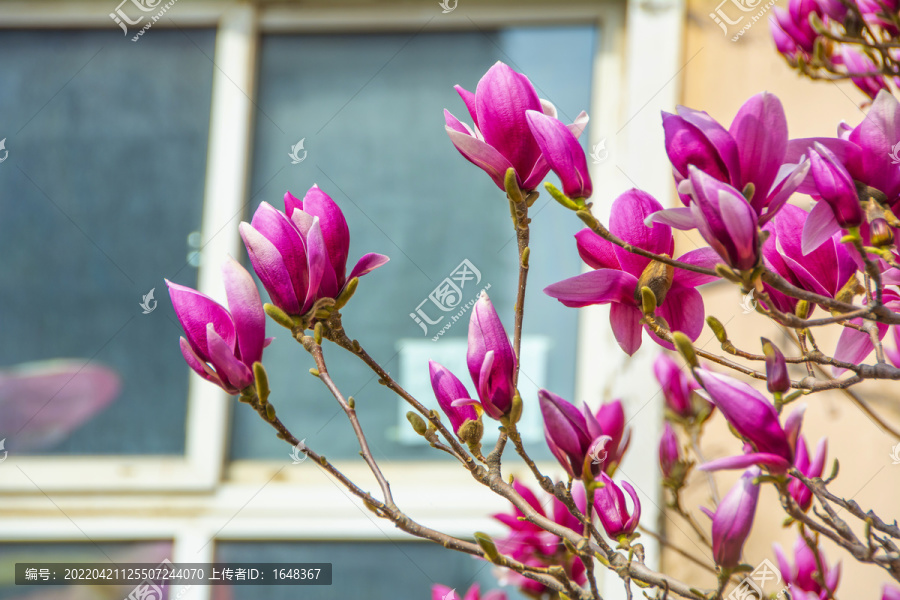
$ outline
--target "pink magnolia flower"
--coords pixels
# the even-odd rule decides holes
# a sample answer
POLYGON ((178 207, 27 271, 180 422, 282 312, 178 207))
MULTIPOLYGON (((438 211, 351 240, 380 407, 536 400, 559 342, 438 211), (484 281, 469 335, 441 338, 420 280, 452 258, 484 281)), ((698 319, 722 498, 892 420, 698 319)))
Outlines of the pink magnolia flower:
POLYGON ((759 485, 753 480, 761 474, 757 466, 747 470, 736 484, 732 487, 719 504, 714 513, 704 507, 700 509, 712 519, 712 537, 714 562, 724 568, 735 568, 740 562, 743 546, 751 530, 759 497, 759 485))
MULTIPOLYGON (((492 516, 511 529, 505 538, 496 541, 498 550, 525 564, 541 567, 561 565, 577 585, 584 585, 587 580, 584 566, 580 559, 569 554, 559 537, 521 518, 525 515, 518 508, 513 507, 512 514, 500 513, 492 516)), ((513 487, 535 511, 561 525, 579 533, 583 532, 583 526, 557 498, 542 493, 543 502, 526 486, 514 480, 513 487), (552 508, 549 512, 543 507, 552 503, 552 508)), ((539 597, 548 590, 541 584, 512 571, 508 571, 507 580, 527 593, 539 597)), ((579 481, 573 485, 572 494, 576 506, 583 515, 586 505, 585 492, 579 481)))
POLYGON ((803 408, 794 411, 788 418, 783 428, 779 422, 778 414, 773 405, 751 386, 726 375, 711 372, 704 369, 696 369, 695 373, 698 381, 729 423, 751 446, 750 451, 742 455, 714 460, 700 466, 700 470, 710 470, 744 468, 751 465, 764 465, 774 472, 785 472, 794 463, 794 448, 802 421, 803 408))
POLYGON ((847 229, 861 225, 864 219, 863 212, 859 202, 856 187, 850 175, 834 154, 820 143, 816 143, 810 153, 811 167, 810 171, 816 191, 815 198, 825 202, 831 208, 834 218, 842 228, 847 229))
POLYGON ((890 585, 886 584, 883 588, 882 596, 881 600, 900 600, 900 588, 890 585))
MULTIPOLYGON (((811 214, 801 208, 788 203, 763 229, 771 234, 762 247, 764 264, 771 270, 777 273, 793 285, 824 296, 835 298, 841 289, 857 271, 857 265, 845 245, 840 242, 839 232, 821 240, 815 248, 804 248, 802 238, 804 226, 811 214)), ((765 289, 776 308, 784 312, 795 312, 797 300, 778 291, 764 283, 765 289)))
MULTIPOLYGON (((880 75, 880 70, 870 56, 860 51, 857 47, 847 44, 839 44, 831 58, 834 63, 844 65, 848 73, 865 73, 870 75, 863 77, 852 77, 851 81, 856 87, 873 100, 881 90, 890 90, 884 77, 880 75)), ((867 2, 863 0, 860 4, 861 9, 867 2)))
MULTIPOLYGON (((695 390, 700 389, 700 385, 695 380, 690 371, 682 369, 672 357, 662 352, 656 358, 653 367, 654 374, 661 387, 667 408, 683 419, 693 419, 698 417, 698 410, 693 398, 695 390)), ((711 410, 714 406, 703 400, 711 410)))
POLYGON ((787 9, 773 7, 774 19, 770 19, 770 26, 779 52, 790 58, 795 58, 799 52, 807 57, 813 52, 815 40, 818 36, 810 24, 809 17, 812 12, 821 16, 820 6, 813 0, 789 0, 787 9))
MULTIPOLYGON (((740 193, 751 183, 754 189, 750 204, 757 216, 761 225, 774 216, 806 176, 809 167, 808 162, 798 160, 796 165, 783 169, 788 148, 788 128, 784 111, 778 97, 765 92, 753 96, 741 107, 727 130, 705 112, 679 106, 676 115, 663 113, 666 150, 673 167, 677 184, 689 177, 689 167, 693 166, 713 178, 730 186, 740 193)), ((688 214, 687 209, 670 209, 675 214, 688 214)), ((686 206, 691 198, 683 191, 681 197, 686 206)))
POLYGON ((624 414, 620 400, 603 404, 595 415, 585 403, 581 410, 552 392, 543 389, 537 394, 544 422, 545 438, 551 451, 569 475, 577 479, 582 479, 586 459, 595 478, 602 470, 610 472, 619 464, 630 440, 630 430, 626 432, 624 414))
POLYGON ((467 365, 485 413, 495 419, 499 419, 511 410, 514 396, 517 392, 513 382, 517 365, 517 359, 501 321, 486 292, 482 291, 471 313, 468 335, 467 365))
MULTIPOLYGON (((839 138, 809 138, 790 140, 785 162, 792 162, 809 153, 817 142, 832 152, 837 160, 844 166, 852 179, 879 190, 887 196, 888 203, 895 212, 900 208, 900 170, 891 162, 892 148, 900 138, 900 102, 887 90, 881 90, 876 96, 866 116, 856 128, 841 127, 839 138)), ((819 202, 810 213, 803 234, 803 249, 807 252, 817 247, 824 241, 841 230, 828 203, 819 202)), ((797 191, 801 193, 815 194, 815 184, 809 176, 797 191)))
POLYGON ((595 492, 594 503, 598 516, 605 531, 610 538, 617 539, 623 536, 630 536, 636 529, 639 523, 641 512, 641 506, 640 501, 633 487, 627 482, 621 483, 631 498, 633 507, 630 515, 627 508, 624 494, 618 485, 605 473, 601 473, 601 480, 604 485, 595 492))
POLYGON ((530 128, 547 162, 560 179, 563 186, 563 191, 569 198, 589 198, 592 193, 592 184, 588 170, 585 154, 575 135, 559 120, 534 110, 527 110, 526 117, 530 128))
POLYGON ((772 393, 782 393, 788 391, 791 383, 784 355, 771 341, 765 338, 761 338, 765 359, 766 371, 767 389, 772 393))
POLYGON ((176 315, 184 330, 186 336, 180 338, 181 351, 188 365, 201 377, 217 385, 230 394, 237 394, 254 382, 253 364, 261 360, 263 349, 268 342, 265 338, 265 315, 256 285, 248 272, 239 263, 229 258, 222 267, 227 299, 230 311, 207 296, 193 289, 165 280, 176 315))
POLYGON ((692 201, 687 209, 677 209, 663 210, 649 217, 649 222, 664 223, 683 230, 696 228, 704 239, 726 264, 740 271, 751 270, 760 262, 758 221, 756 212, 741 193, 730 185, 721 182, 691 165, 687 168, 690 176, 679 184, 679 191, 690 195, 692 201))
MULTIPOLYGON (((446 130, 453 144, 465 158, 485 171, 500 189, 505 190, 504 177, 508 168, 514 168, 519 186, 524 190, 534 189, 551 169, 527 121, 526 112, 532 110, 555 118, 558 112, 550 102, 540 99, 528 78, 498 60, 487 72, 478 83, 474 94, 457 85, 455 88, 464 102, 474 122, 474 129, 461 122, 445 109, 446 130)), ((588 120, 586 113, 581 112, 569 129, 576 138, 581 134, 588 120)))
POLYGON ((353 268, 348 278, 345 274, 350 242, 349 230, 342 212, 335 202, 314 184, 301 202, 288 191, 285 195, 285 212, 279 211, 267 203, 261 203, 249 224, 242 222, 239 229, 254 269, 270 296, 272 303, 290 315, 305 314, 320 298, 337 298, 350 280, 364 275, 389 261, 388 257, 374 253, 365 254, 353 268))
MULTIPOLYGON (((610 323, 617 341, 626 354, 633 355, 641 345, 641 317, 639 280, 651 263, 650 259, 629 252, 603 239, 589 229, 584 229, 575 235, 579 253, 584 261, 596 270, 558 282, 545 288, 544 292, 570 307, 581 307, 596 304, 610 304, 610 323)), ((612 233, 630 244, 658 254, 672 255, 674 246, 671 228, 666 225, 647 226, 643 222, 649 215, 662 209, 658 201, 645 192, 633 189, 618 197, 613 203, 609 227, 612 233)), ((675 268, 674 273, 666 276, 668 288, 664 294, 658 293, 656 314, 664 319, 673 331, 682 331, 692 339, 696 339, 702 330, 704 315, 702 298, 694 288, 717 278, 675 268)), ((688 252, 677 259, 682 262, 703 266, 713 266, 717 261, 715 253, 707 248, 688 252)), ((658 338, 647 329, 656 342, 672 350, 672 345, 658 338)))
POLYGON ((450 421, 454 432, 458 435, 463 425, 468 421, 477 421, 479 416, 467 390, 460 380, 450 371, 445 367, 434 361, 429 361, 429 370, 432 387, 439 405, 450 421))
MULTIPOLYGON (((794 467, 809 478, 816 478, 821 477, 824 470, 827 448, 827 438, 823 438, 818 442, 815 454, 810 462, 807 445, 804 436, 800 435, 796 443, 794 467)), ((791 477, 788 487, 789 493, 803 511, 807 511, 812 503, 812 492, 798 479, 791 477)))
POLYGON ((664 430, 660 440, 659 449, 659 460, 661 471, 665 479, 670 479, 674 472, 676 466, 681 458, 680 446, 676 435, 670 424, 667 421, 664 426, 664 430))
MULTIPOLYGON (((779 568, 786 584, 790 584, 791 597, 797 600, 824 600, 830 596, 827 589, 817 582, 813 575, 819 570, 815 554, 809 547, 802 536, 798 536, 794 546, 794 565, 789 562, 780 544, 774 544, 773 549, 776 556, 779 568)), ((840 579, 841 569, 840 562, 832 567, 828 566, 823 552, 818 549, 819 560, 823 566, 825 572, 821 576, 829 590, 835 591, 840 579)))
POLYGON ((480 585, 475 582, 469 589, 463 597, 459 596, 456 590, 441 584, 434 584, 432 587, 432 600, 507 600, 506 594, 500 590, 495 590, 482 595, 480 589, 480 585))

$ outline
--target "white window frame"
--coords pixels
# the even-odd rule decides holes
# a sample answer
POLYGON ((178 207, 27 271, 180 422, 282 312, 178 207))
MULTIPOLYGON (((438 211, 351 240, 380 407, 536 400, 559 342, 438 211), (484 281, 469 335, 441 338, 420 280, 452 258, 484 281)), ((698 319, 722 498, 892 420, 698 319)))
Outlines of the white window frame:
MULTIPOLYGON (((225 298, 217 267, 226 254, 238 255, 240 244, 236 224, 248 197, 258 33, 418 31, 429 18, 428 31, 469 30, 482 27, 596 23, 599 33, 594 63, 589 145, 606 139, 611 159, 591 166, 597 196, 595 212, 606 220, 612 198, 636 184, 667 204, 672 200, 671 168, 663 152, 659 110, 672 110, 678 98, 685 8, 683 0, 634 0, 526 5, 514 2, 486 2, 444 15, 437 8, 380 2, 377 7, 267 5, 225 1, 206 4, 183 1, 153 27, 216 27, 215 61, 202 230, 204 259, 197 288, 216 299, 225 298)), ((173 561, 212 562, 216 540, 361 540, 410 539, 386 522, 377 520, 316 467, 276 461, 227 461, 232 398, 192 374, 189 386, 185 455, 170 457, 18 457, 12 454, 0 468, 0 542, 174 540, 173 561)), ((575 399, 597 400, 621 394, 633 428, 632 448, 622 468, 643 498, 643 523, 658 523, 661 495, 655 456, 662 414, 657 387, 647 375, 657 348, 648 339, 634 359, 623 355, 611 336, 605 307, 584 308, 579 319, 575 399)), ((458 536, 470 536, 475 529, 501 534, 503 529, 485 515, 505 509, 505 503, 471 481, 467 473, 452 463, 392 462, 384 467, 399 505, 416 520, 458 536), (437 497, 431 492, 439 483, 446 492, 437 497)), ((0 3, 0 28, 109 28, 114 1, 70 3, 0 3)), ((368 483, 370 475, 357 461, 338 461, 337 466, 355 480, 368 483)), ((625 597, 617 578, 603 582, 605 598, 625 597)), ((181 599, 207 600, 211 588, 193 587, 181 599)), ((659 554, 651 540, 644 539, 651 565, 659 554)), ((558 472, 558 466, 545 462, 544 472, 558 472)))

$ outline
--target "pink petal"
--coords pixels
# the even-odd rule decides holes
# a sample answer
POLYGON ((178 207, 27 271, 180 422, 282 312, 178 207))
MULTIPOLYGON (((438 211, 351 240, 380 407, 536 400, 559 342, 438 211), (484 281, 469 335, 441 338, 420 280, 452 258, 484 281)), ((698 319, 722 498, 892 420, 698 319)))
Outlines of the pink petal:
POLYGON ((349 230, 344 215, 336 203, 315 184, 306 193, 302 205, 304 212, 319 218, 320 225, 330 261, 337 280, 339 284, 343 283, 348 255, 350 239, 349 230))
POLYGON ((544 293, 557 299, 567 307, 580 307, 611 302, 618 303, 637 304, 634 295, 638 281, 636 277, 625 272, 611 269, 597 269, 550 285, 544 289, 544 293))
POLYGON ((641 328, 640 321, 642 314, 635 306, 618 303, 612 303, 610 307, 610 323, 615 337, 619 345, 625 353, 631 356, 641 347, 641 328))
MULTIPOLYGON (((622 194, 612 203, 609 229, 611 233, 631 244, 654 253, 672 255, 674 244, 671 229, 668 225, 657 224, 649 227, 644 222, 652 214, 663 209, 657 200, 645 192, 636 189, 632 189, 622 194)), ((623 270, 638 278, 649 263, 650 259, 627 251, 617 246, 615 251, 623 270)))
POLYGON ((780 100, 772 94, 764 92, 754 96, 743 105, 735 117, 729 129, 739 147, 742 179, 743 184, 754 182, 757 194, 766 195, 771 188, 786 151, 788 139, 788 129, 786 117, 780 100))
MULTIPOLYGON (((677 258, 679 262, 712 269, 719 263, 721 263, 721 259, 715 251, 711 248, 700 248, 686 253, 677 258)), ((707 275, 690 271, 684 269, 676 268, 674 274, 673 282, 685 287, 693 288, 719 279, 719 277, 714 275, 707 275)))
POLYGON ((587 227, 575 234, 576 243, 579 254, 584 262, 595 269, 611 269, 622 270, 615 252, 615 245, 604 239, 587 227))
POLYGON ((166 280, 174 310, 183 328, 188 342, 195 353, 201 357, 209 357, 206 328, 209 323, 214 324, 216 331, 233 348, 235 340, 235 327, 231 316, 226 309, 207 296, 193 289, 166 280))
POLYGON ((253 267, 269 294, 273 304, 281 308, 290 314, 299 314, 301 307, 296 295, 290 272, 281 254, 274 244, 267 239, 250 225, 246 223, 240 223, 239 230, 253 267))
POLYGON ((360 258, 352 270, 347 280, 362 276, 389 262, 389 257, 375 253, 368 253, 360 258))
POLYGON ((238 263, 233 259, 229 257, 223 266, 223 276, 229 308, 234 321, 241 360, 247 365, 252 367, 253 363, 261 360, 265 335, 265 314, 256 284, 250 274, 238 263))
POLYGON ((828 203, 821 201, 817 203, 809 214, 803 227, 802 238, 802 250, 805 256, 829 240, 833 235, 841 230, 828 203))
POLYGON ((468 160, 486 172, 501 190, 505 190, 504 178, 506 171, 513 166, 499 151, 485 142, 467 134, 455 130, 447 126, 445 128, 452 142, 459 152, 468 160))

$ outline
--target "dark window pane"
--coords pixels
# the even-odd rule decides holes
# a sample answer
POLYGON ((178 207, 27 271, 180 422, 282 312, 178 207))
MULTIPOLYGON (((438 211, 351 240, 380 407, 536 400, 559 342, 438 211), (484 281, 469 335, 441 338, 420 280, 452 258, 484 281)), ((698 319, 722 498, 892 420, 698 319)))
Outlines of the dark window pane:
MULTIPOLYGON (((434 402, 427 376, 427 359, 444 360, 475 393, 464 364, 469 311, 464 307, 486 286, 510 334, 517 276, 517 253, 505 194, 482 172, 460 156, 444 133, 444 107, 464 121, 472 122, 452 85, 457 84, 474 91, 480 76, 498 59, 529 75, 541 95, 556 103, 562 118, 570 122, 589 104, 591 63, 595 44, 595 28, 579 27, 521 28, 487 32, 325 36, 271 35, 262 38, 251 209, 264 200, 281 209, 285 189, 300 196, 315 182, 343 208, 352 234, 350 264, 367 251, 390 255, 392 262, 361 279, 357 293, 344 313, 344 325, 390 372, 417 392, 424 403, 434 402), (480 282, 469 281, 452 312, 441 313, 427 297, 465 259, 480 272, 480 282), (431 319, 447 316, 426 334, 410 316, 423 301, 431 319), (287 152, 302 138, 307 156, 301 163, 292 164, 287 152), (462 309, 460 319, 434 343, 431 338, 462 309)), ((573 392, 576 315, 542 293, 543 287, 581 269, 571 236, 581 225, 544 193, 532 209, 534 219, 521 386, 532 447, 543 448, 535 391, 545 386, 570 399, 573 392)), ((276 340, 265 355, 274 390, 271 400, 298 438, 332 458, 357 456, 356 440, 327 391, 304 373, 314 363, 283 329, 269 325, 276 340)), ((407 434, 406 408, 358 362, 330 344, 325 351, 331 374, 346 395, 354 395, 374 453, 379 457, 432 459, 442 457, 407 434)), ((232 451, 234 458, 285 457, 285 447, 255 413, 240 406, 234 420, 232 451)))
POLYGON ((0 31, 0 55, 11 57, 0 68, 0 135, 9 154, 0 167, 0 327, 5 341, 0 347, 0 411, 14 401, 20 406, 15 418, 0 419, 0 434, 10 452, 96 453, 100 454, 183 453, 188 371, 177 347, 179 331, 162 278, 195 286, 197 269, 187 263, 189 233, 199 229, 205 172, 213 64, 214 30, 153 30, 136 44, 122 39, 120 31, 0 31), (63 365, 29 365, 28 377, 6 371, 16 365, 54 359, 72 359, 63 365), (153 287, 158 309, 146 315, 138 304, 153 287), (107 381, 107 368, 121 379, 120 391, 107 381), (105 397, 113 399, 105 408, 96 405, 105 397))
MULTIPOLYGON (((293 600, 297 598, 313 600, 343 600, 347 598, 365 598, 369 600, 399 600, 431 598, 431 585, 438 583, 455 588, 461 597, 474 582, 480 583, 482 593, 499 588, 490 564, 428 542, 324 542, 290 543, 279 542, 255 543, 222 542, 217 545, 216 561, 289 563, 306 562, 332 562, 332 586, 233 586, 228 589, 233 600, 293 600)), ((520 600, 524 597, 511 588, 503 588, 510 600, 520 600)))

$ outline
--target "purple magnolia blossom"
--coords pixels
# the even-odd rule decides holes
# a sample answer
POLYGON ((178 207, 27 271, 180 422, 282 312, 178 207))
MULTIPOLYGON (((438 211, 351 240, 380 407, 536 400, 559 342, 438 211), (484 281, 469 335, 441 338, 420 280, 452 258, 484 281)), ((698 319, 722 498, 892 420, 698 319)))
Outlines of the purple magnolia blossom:
POLYGON ((480 589, 479 583, 474 583, 469 589, 464 596, 460 597, 455 589, 441 584, 434 584, 432 587, 432 600, 507 600, 506 593, 500 590, 495 590, 482 595, 480 589))
POLYGON ((482 292, 476 302, 471 315, 468 334, 467 364, 472 379, 475 384, 482 408, 492 418, 499 419, 511 411, 513 399, 517 392, 514 382, 517 360, 502 323, 486 292, 482 292))
MULTIPOLYGON (((681 182, 690 176, 689 169, 692 165, 718 181, 729 185, 740 193, 751 183, 754 189, 750 204, 757 216, 761 225, 774 216, 804 179, 808 170, 808 163, 804 161, 783 168, 788 147, 788 129, 784 110, 778 98, 769 93, 763 92, 752 97, 740 108, 728 131, 705 112, 679 106, 676 115, 662 113, 667 153, 673 166, 676 182, 681 182)), ((682 192, 682 200, 687 206, 690 197, 682 192)))
MULTIPOLYGON (((834 63, 844 65, 848 73, 865 73, 870 75, 863 77, 854 77, 850 79, 856 87, 873 100, 881 90, 890 91, 885 79, 880 74, 880 69, 868 55, 860 51, 857 47, 847 44, 839 44, 831 58, 834 63)), ((860 3, 861 7, 865 0, 860 3)))
MULTIPOLYGON (((839 138, 804 138, 790 141, 786 161, 794 161, 803 155, 807 155, 817 142, 829 149, 846 169, 852 179, 879 190, 887 196, 888 203, 895 212, 900 208, 900 170, 892 161, 892 148, 900 138, 900 103, 889 91, 882 90, 876 96, 866 116, 859 125, 852 129, 843 127, 839 138)), ((803 244, 805 252, 817 247, 824 241, 841 230, 828 204, 820 202, 811 212, 804 231, 803 244)), ((816 189, 810 176, 797 191, 814 195, 816 189)))
POLYGON ((850 175, 834 154, 820 143, 816 143, 814 149, 810 151, 811 166, 810 171, 816 191, 815 198, 826 202, 831 209, 835 219, 840 226, 845 229, 861 225, 864 219, 863 211, 860 205, 855 185, 850 175))
MULTIPOLYGON (((584 261, 596 270, 558 282, 545 288, 544 292, 570 307, 581 307, 596 304, 610 304, 610 323, 618 344, 627 354, 632 355, 641 346, 641 312, 639 281, 651 263, 650 259, 629 252, 603 239, 588 228, 575 235, 579 253, 584 261)), ((633 189, 616 198, 612 207, 609 228, 612 233, 630 244, 658 254, 673 255, 674 243, 670 226, 657 224, 648 227, 643 221, 650 215, 662 209, 658 201, 645 192, 633 189)), ((703 326, 704 312, 702 298, 694 288, 716 278, 681 269, 675 269, 666 293, 657 293, 657 315, 665 319, 672 331, 682 331, 694 341, 699 335, 703 326)), ((689 252, 679 257, 679 261, 700 266, 713 266, 717 261, 715 253, 707 248, 689 252)), ((656 342, 672 350, 672 345, 658 338, 648 329, 656 342)))
POLYGON ((477 421, 479 416, 467 390, 460 380, 449 370, 435 361, 429 361, 429 370, 432 387, 439 405, 450 421, 454 432, 459 436, 461 427, 468 421, 477 421))
POLYGON ((544 422, 545 438, 551 451, 570 476, 581 480, 586 459, 595 478, 602 471, 612 471, 620 462, 630 440, 630 431, 625 431, 624 411, 619 400, 602 405, 595 415, 586 403, 580 410, 570 403, 553 393, 542 389, 537 393, 544 422))
POLYGON ((563 185, 563 191, 569 198, 589 198, 592 193, 592 186, 584 150, 578 142, 577 138, 564 123, 557 119, 533 110, 527 110, 526 117, 530 128, 546 160, 563 185))
MULTIPOLYGON (((777 273, 793 285, 827 297, 835 298, 840 290, 855 274, 857 265, 845 245, 840 242, 841 233, 836 233, 823 239, 816 248, 803 248, 802 237, 803 228, 810 214, 798 207, 790 204, 784 206, 777 216, 763 228, 771 234, 763 245, 763 258, 765 266, 777 273)), ((783 312, 795 312, 797 300, 778 291, 764 283, 764 288, 777 309, 783 312)))
POLYGON ((814 50, 814 44, 817 34, 810 24, 809 17, 812 12, 821 16, 820 8, 814 0, 789 0, 787 9, 773 6, 774 19, 770 19, 770 26, 778 51, 790 59, 795 59, 799 52, 807 58, 814 50))
POLYGON ((784 355, 771 341, 765 338, 761 338, 765 357, 767 388, 771 393, 782 393, 788 391, 791 383, 784 355))
MULTIPOLYGON (((577 585, 584 585, 587 580, 584 566, 580 558, 572 556, 566 549, 561 538, 524 519, 524 514, 514 506, 512 513, 499 513, 491 516, 510 528, 509 535, 496 541, 498 549, 503 553, 527 565, 541 567, 561 565, 577 585)), ((516 491, 538 514, 551 519, 556 523, 579 533, 583 531, 583 526, 555 496, 543 495, 543 502, 526 486, 514 480, 513 486, 516 491), (552 504, 552 508, 549 512, 544 508, 552 504)), ((549 590, 540 583, 525 577, 513 571, 508 571, 506 577, 509 582, 537 598, 549 590)), ((580 482, 573 484, 572 495, 578 510, 585 513, 586 503, 584 490, 580 482)))
POLYGON ((721 501, 714 513, 704 507, 700 509, 712 519, 712 540, 714 561, 721 567, 731 569, 739 564, 743 547, 752 527, 759 496, 759 485, 753 480, 761 474, 758 468, 754 467, 747 470, 721 501))
MULTIPOLYGON (((816 478, 821 477, 824 470, 827 448, 827 438, 822 438, 817 445, 815 454, 810 462, 805 436, 800 435, 797 440, 794 465, 806 478, 816 478)), ((807 511, 812 503, 812 492, 798 479, 792 477, 788 485, 789 493, 803 511, 807 511)))
POLYGON ((659 451, 659 459, 661 471, 665 479, 670 479, 674 473, 675 469, 681 458, 680 447, 677 436, 670 424, 667 421, 664 426, 664 430, 660 440, 659 451))
MULTIPOLYGON (((697 406, 694 402, 693 392, 701 387, 690 372, 682 369, 672 357, 662 352, 655 360, 653 367, 654 374, 661 386, 667 408, 680 417, 689 420, 697 417, 697 406)), ((713 406, 704 401, 711 408, 713 406)))
POLYGON ((624 494, 606 473, 601 473, 601 480, 604 485, 595 492, 594 503, 596 511, 605 531, 610 538, 617 539, 623 536, 629 536, 635 531, 639 523, 641 512, 641 506, 640 501, 633 487, 628 482, 622 482, 622 486, 628 493, 632 500, 633 507, 630 516, 627 508, 624 494))
POLYGON ((193 289, 166 280, 174 310, 185 334, 180 340, 181 351, 188 365, 201 377, 217 385, 230 394, 237 394, 254 382, 253 364, 261 360, 263 349, 268 342, 265 337, 265 315, 256 285, 251 275, 238 263, 229 257, 222 268, 227 300, 230 311, 207 296, 193 289))
POLYGON ((772 472, 785 473, 794 462, 794 449, 802 420, 803 408, 794 411, 788 418, 783 428, 779 422, 778 414, 773 405, 751 386, 728 376, 697 368, 694 373, 712 401, 720 410, 728 422, 751 446, 750 451, 742 455, 714 460, 700 466, 700 470, 712 470, 742 468, 752 465, 766 465, 772 472))
POLYGON ((809 547, 802 536, 798 536, 794 546, 794 564, 789 562, 780 544, 773 544, 773 550, 776 556, 779 568, 786 584, 789 584, 792 598, 798 600, 824 600, 832 596, 828 591, 834 592, 840 580, 841 568, 840 562, 831 568, 827 563, 824 553, 818 548, 818 560, 823 565, 824 573, 819 576, 825 582, 827 589, 818 582, 814 576, 819 569, 815 553, 809 547))
POLYGON ((350 240, 349 231, 342 212, 335 202, 314 184, 301 202, 288 191, 285 195, 285 212, 279 211, 267 203, 261 203, 249 224, 242 222, 239 229, 254 269, 270 296, 272 303, 290 315, 299 315, 308 312, 319 298, 338 298, 348 281, 366 274, 389 261, 388 257, 374 253, 365 254, 353 268, 348 278, 345 274, 350 240))
MULTIPOLYGON (((457 85, 456 89, 466 106, 474 123, 473 129, 461 122, 445 109, 446 130, 453 144, 465 158, 485 171, 500 189, 505 190, 504 177, 508 168, 514 168, 519 186, 524 190, 534 189, 550 171, 550 165, 544 157, 526 118, 526 112, 532 110, 555 118, 558 112, 550 102, 540 99, 528 78, 498 60, 487 72, 478 83, 474 94, 457 85)), ((581 112, 569 129, 576 138, 581 134, 588 120, 586 113, 581 112)))
POLYGON ((660 223, 684 230, 696 228, 704 239, 727 265, 741 271, 752 270, 760 261, 758 217, 752 206, 738 190, 693 166, 688 165, 688 177, 679 184, 679 192, 689 194, 693 202, 686 208, 662 210, 648 217, 648 223, 660 223))

